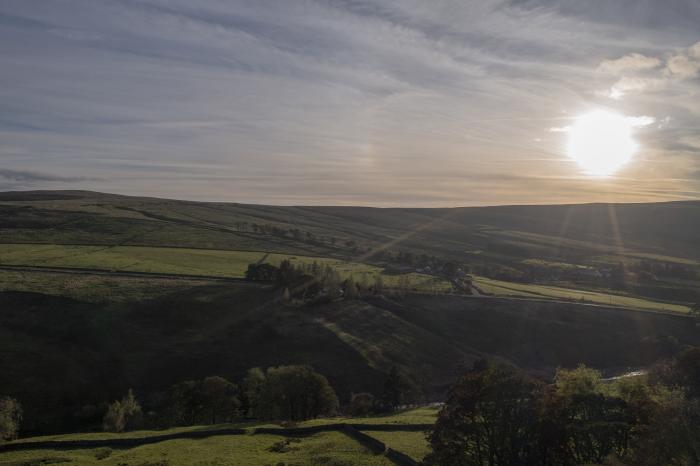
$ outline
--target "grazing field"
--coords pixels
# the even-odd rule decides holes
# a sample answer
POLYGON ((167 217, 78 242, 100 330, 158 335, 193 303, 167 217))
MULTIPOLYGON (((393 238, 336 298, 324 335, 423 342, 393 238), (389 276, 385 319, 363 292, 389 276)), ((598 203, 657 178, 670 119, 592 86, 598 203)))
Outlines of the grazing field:
POLYGON ((273 435, 249 435, 219 436, 194 440, 173 440, 127 449, 112 449, 106 448, 67 450, 31 450, 0 454, 0 465, 32 465, 66 463, 78 466, 101 464, 112 466, 234 466, 293 464, 314 466, 348 465, 387 466, 394 465, 389 459, 382 455, 376 455, 354 440, 339 432, 325 432, 307 437, 302 437, 281 448, 278 447, 285 444, 285 437, 273 435))
POLYGON ((403 453, 407 455, 419 463, 430 451, 429 444, 425 432, 367 432, 373 437, 385 443, 388 447, 403 453))
MULTIPOLYGON (((195 426, 156 431, 138 431, 121 434, 109 433, 92 433, 57 435, 22 439, 17 442, 92 440, 110 440, 126 438, 141 438, 186 432, 242 427, 249 431, 244 435, 225 435, 193 440, 182 439, 165 441, 132 448, 111 449, 106 447, 65 450, 47 450, 41 449, 4 453, 0 453, 0 465, 13 464, 50 464, 64 462, 79 465, 105 464, 110 465, 223 465, 275 465, 279 464, 320 465, 393 465, 385 456, 372 453, 356 441, 339 432, 326 432, 295 438, 264 434, 252 434, 254 427, 280 427, 276 424, 250 423, 240 424, 225 424, 214 426, 195 426)), ((299 427, 342 423, 390 425, 433 424, 437 415, 437 408, 418 408, 389 415, 360 418, 325 418, 298 423, 299 427)), ((427 453, 428 446, 423 432, 388 432, 368 431, 369 435, 387 443, 388 446, 419 460, 427 453)))
POLYGON ((259 261, 265 256, 264 252, 207 250, 201 249, 143 247, 127 246, 82 246, 60 245, 32 245, 2 244, 0 248, 0 265, 19 265, 43 267, 59 267, 93 269, 111 271, 139 272, 237 278, 243 277, 249 264, 259 261))
POLYGON ((306 426, 320 425, 331 423, 338 423, 377 424, 383 425, 386 424, 433 424, 436 420, 439 409, 435 407, 422 407, 424 408, 411 409, 393 414, 381 416, 359 417, 348 417, 326 418, 306 421, 299 425, 306 426))
POLYGON ((29 270, 0 270, 0 292, 7 291, 33 292, 40 290, 44 294, 55 296, 61 296, 91 303, 120 302, 122 303, 140 301, 157 298, 182 289, 208 285, 213 282, 205 280, 181 279, 169 279, 153 277, 135 277, 111 275, 69 273, 29 270))
MULTIPOLYGON (((184 275, 223 278, 244 278, 248 264, 262 262, 278 265, 285 259, 297 264, 308 264, 317 263, 322 266, 331 266, 339 272, 342 278, 352 277, 359 282, 365 277, 371 283, 384 270, 379 266, 324 257, 317 257, 250 251, 242 251, 124 246, 97 246, 18 244, 0 244, 0 265, 101 270, 109 272, 129 272, 184 275)), ((407 273, 409 287, 419 291, 449 292, 451 288, 449 281, 428 275, 416 273, 407 273)), ((382 276, 386 286, 390 287, 398 285, 400 275, 386 274, 382 276)))
POLYGON ((570 289, 552 286, 533 284, 527 284, 508 282, 481 277, 474 277, 473 284, 483 292, 495 296, 508 296, 526 298, 554 299, 571 300, 587 303, 654 311, 676 312, 685 314, 689 313, 689 307, 685 305, 653 301, 634 297, 598 292, 570 289))

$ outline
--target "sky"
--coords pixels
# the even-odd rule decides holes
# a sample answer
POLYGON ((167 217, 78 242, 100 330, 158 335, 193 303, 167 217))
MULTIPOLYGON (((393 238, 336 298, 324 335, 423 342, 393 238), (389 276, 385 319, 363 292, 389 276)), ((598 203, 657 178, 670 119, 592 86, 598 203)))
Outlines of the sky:
POLYGON ((415 207, 585 202, 629 202, 700 199, 700 1, 689 0, 1 0, 0 5, 0 190, 77 189, 172 198, 271 204, 405 206, 415 207), (578 116, 606 110, 629 118, 638 148, 633 159, 610 177, 590 177, 567 153, 567 140, 578 116))

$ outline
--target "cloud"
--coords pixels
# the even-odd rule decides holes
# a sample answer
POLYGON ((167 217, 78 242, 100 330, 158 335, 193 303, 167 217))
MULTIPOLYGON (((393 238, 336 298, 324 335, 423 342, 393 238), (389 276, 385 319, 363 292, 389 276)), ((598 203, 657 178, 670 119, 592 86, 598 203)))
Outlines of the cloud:
POLYGON ((700 61, 691 56, 683 54, 672 56, 668 61, 666 67, 666 74, 672 78, 685 79, 695 78, 700 70, 700 61))
POLYGON ((617 82, 613 85, 607 93, 608 97, 618 100, 629 94, 639 94, 650 91, 658 91, 678 82, 694 78, 700 73, 700 41, 679 52, 672 53, 663 58, 646 56, 638 53, 629 54, 615 60, 603 60, 598 67, 597 71, 621 76, 617 82))
POLYGON ((659 78, 625 76, 621 78, 611 87, 608 96, 617 100, 628 94, 637 94, 652 90, 657 90, 665 87, 667 83, 665 79, 659 78))
POLYGON ((86 181, 101 181, 101 178, 78 176, 64 176, 31 171, 16 170, 0 168, 0 178, 4 178, 9 180, 21 182, 51 182, 72 183, 86 181))
POLYGON ((630 126, 635 127, 643 127, 653 125, 656 121, 655 117, 647 116, 635 116, 631 117, 627 117, 626 119, 630 126))
POLYGON ((628 71, 638 71, 656 68, 662 63, 659 58, 646 56, 638 53, 634 53, 612 60, 605 60, 601 62, 598 68, 598 71, 608 73, 612 73, 617 74, 628 71))
MULTIPOLYGON (((526 195, 533 203, 553 199, 558 188, 568 200, 588 200, 596 187, 561 183, 552 190, 533 190, 532 183, 503 179, 498 187, 473 180, 488 173, 570 176, 577 168, 566 164, 559 138, 542 136, 547 128, 564 132, 572 117, 610 103, 594 93, 601 87, 629 100, 614 103, 621 114, 671 116, 681 141, 697 129, 700 104, 691 97, 698 91, 680 61, 672 65, 677 73, 665 72, 669 58, 679 54, 694 63, 700 54, 700 44, 683 50, 680 45, 697 43, 698 0, 673 0, 673 9, 658 0, 484 0, 480 2, 405 0, 198 0, 140 0, 88 1, 3 0, 0 4, 0 161, 9 169, 0 178, 43 188, 73 182, 90 189, 186 198, 248 202, 347 203, 418 205, 496 203, 526 195), (90 178, 92 173, 105 174, 107 182, 90 178)), ((645 173, 638 184, 653 183, 645 173)), ((647 126, 644 136, 660 130, 647 126)), ((640 159, 652 157, 640 150, 640 159)))

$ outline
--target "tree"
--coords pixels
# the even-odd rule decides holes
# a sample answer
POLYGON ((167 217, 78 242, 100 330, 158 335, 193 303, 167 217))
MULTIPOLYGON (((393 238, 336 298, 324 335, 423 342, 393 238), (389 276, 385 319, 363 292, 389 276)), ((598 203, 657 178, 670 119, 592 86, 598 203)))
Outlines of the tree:
POLYGON ((642 466, 671 465, 696 465, 700 463, 700 400, 687 400, 681 391, 667 391, 663 390, 647 427, 637 439, 635 447, 628 456, 626 463, 642 466))
POLYGON ((363 392, 361 393, 352 393, 349 409, 349 414, 356 417, 367 416, 373 412, 376 404, 375 397, 370 393, 363 392))
POLYGON ((394 411, 400 406, 413 403, 417 401, 419 389, 416 385, 406 374, 399 370, 397 366, 392 366, 385 381, 383 391, 381 397, 381 402, 384 409, 390 411, 394 411))
POLYGON ((359 298, 359 291, 357 285, 355 281, 351 276, 344 283, 343 291, 343 295, 344 299, 349 300, 353 300, 359 298))
POLYGON ((203 410, 203 406, 201 398, 200 385, 197 381, 190 380, 178 383, 172 386, 169 392, 170 406, 169 406, 171 422, 176 425, 193 425, 197 423, 201 416, 203 410))
POLYGON ((338 398, 325 377, 317 373, 311 368, 307 366, 281 366, 268 369, 265 375, 265 381, 260 390, 256 414, 260 417, 268 419, 277 419, 297 421, 335 414, 338 408, 338 398))
POLYGON ((575 369, 570 370, 559 368, 556 372, 554 382, 557 394, 563 397, 568 398, 579 395, 586 396, 596 394, 601 392, 601 375, 599 371, 581 365, 575 369))
POLYGON ((23 411, 20 403, 16 399, 8 397, 0 399, 0 440, 13 440, 17 438, 23 416, 23 411))
POLYGON ((565 421, 566 443, 571 458, 575 464, 600 464, 608 457, 612 455, 622 457, 627 451, 631 427, 630 411, 626 402, 620 398, 607 396, 602 394, 590 394, 586 395, 574 395, 570 398, 565 400, 563 413, 565 421))
POLYGON ((237 386, 220 376, 211 376, 204 379, 201 384, 201 396, 203 407, 209 414, 211 424, 217 424, 217 419, 229 421, 233 419, 237 416, 240 402, 237 396, 237 386))
MULTIPOLYGON (((626 399, 619 396, 609 396, 601 383, 601 374, 597 371, 582 365, 573 370, 557 369, 550 395, 542 398, 540 416, 540 427, 545 434, 540 437, 539 446, 544 455, 556 463, 575 464, 585 464, 600 463, 610 456, 622 457, 627 450, 635 416, 626 399)), ((618 385, 620 394, 630 399, 639 400, 640 416, 643 416, 641 401, 642 393, 630 384, 618 385)))
POLYGON ((256 367, 248 370, 247 374, 242 383, 241 398, 241 408, 244 415, 253 417, 258 415, 258 410, 260 394, 266 381, 265 373, 259 368, 256 367))
POLYGON ((700 398, 700 347, 691 347, 686 349, 677 357, 672 369, 673 373, 672 376, 675 383, 683 389, 688 398, 700 398))
POLYGON ((246 279, 252 281, 277 281, 279 273, 279 269, 273 265, 264 263, 262 264, 256 264, 254 263, 249 265, 246 271, 245 276, 246 279))
POLYGON ((122 432, 130 430, 140 426, 143 416, 141 406, 135 398, 132 390, 129 389, 127 395, 121 400, 114 401, 109 407, 103 421, 104 430, 112 432, 122 432))
POLYGON ((537 464, 535 457, 538 453, 535 445, 539 436, 537 420, 538 395, 542 385, 513 367, 504 365, 486 365, 480 364, 460 378, 450 391, 447 402, 440 412, 437 422, 428 437, 433 451, 426 459, 425 464, 440 466, 485 465, 516 465, 537 464))

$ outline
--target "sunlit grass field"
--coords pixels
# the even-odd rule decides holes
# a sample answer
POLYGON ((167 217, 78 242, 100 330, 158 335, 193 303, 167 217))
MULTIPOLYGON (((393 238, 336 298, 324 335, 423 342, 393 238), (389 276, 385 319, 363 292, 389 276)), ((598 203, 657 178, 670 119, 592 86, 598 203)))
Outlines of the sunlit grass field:
POLYGON ((124 465, 139 466, 239 466, 288 464, 309 465, 350 465, 389 466, 394 464, 383 455, 376 455, 354 440, 339 432, 325 432, 314 435, 300 438, 299 442, 290 442, 288 451, 282 452, 272 451, 273 445, 286 439, 284 437, 272 435, 251 435, 217 436, 203 439, 191 440, 183 439, 173 440, 127 449, 111 449, 105 448, 66 450, 31 450, 0 454, 0 464, 24 465, 53 464, 64 463, 79 466, 85 466, 98 464, 112 466, 124 465), (100 459, 104 454, 109 455, 100 459))
POLYGON ((660 302, 639 298, 606 293, 571 289, 546 285, 528 284, 501 281, 477 276, 473 276, 473 284, 483 292, 495 296, 507 296, 527 298, 563 299, 595 304, 617 306, 636 309, 685 313, 689 313, 689 308, 684 305, 660 302))
POLYGON ((421 461, 430 452, 429 443, 424 432, 374 432, 367 432, 373 437, 385 443, 388 447, 405 454, 417 461, 421 461))
MULTIPOLYGON (((88 246, 66 245, 16 244, 0 244, 0 265, 86 269, 119 272, 130 272, 187 275, 217 278, 243 278, 249 264, 263 261, 278 266, 285 258, 296 264, 311 264, 315 262, 322 266, 331 266, 339 272, 342 278, 352 277, 360 283, 365 278, 371 285, 380 273, 386 286, 396 287, 401 276, 390 274, 382 274, 382 268, 373 265, 324 257, 318 257, 251 251, 243 251, 127 246, 88 246)), ((446 280, 419 273, 406 273, 409 285, 413 290, 431 292, 448 292, 452 285, 446 280)))
MULTIPOLYGON (((301 438, 299 442, 291 441, 286 452, 275 452, 270 450, 274 444, 285 440, 283 436, 269 435, 252 435, 218 436, 194 440, 177 439, 128 449, 112 449, 106 448, 63 450, 31 450, 0 454, 0 464, 49 464, 69 461, 76 465, 92 465, 96 463, 110 465, 203 465, 276 465, 280 463, 307 465, 393 465, 385 456, 375 454, 340 432, 325 432, 301 438), (97 458, 107 454, 102 460, 97 458)), ((57 435, 22 439, 18 442, 27 442, 53 440, 95 440, 146 437, 183 432, 241 427, 251 429, 257 427, 279 427, 278 425, 263 423, 243 423, 212 426, 197 426, 176 428, 160 431, 138 431, 121 434, 107 433, 89 433, 57 435)), ((428 407, 409 410, 390 415, 361 418, 342 417, 318 419, 299 423, 299 427, 341 423, 370 424, 434 424, 438 412, 437 408, 428 407)), ((429 451, 424 432, 380 432, 372 431, 367 434, 386 442, 388 446, 419 460, 429 451)))
POLYGON ((47 271, 0 270, 0 291, 39 292, 47 295, 60 296, 93 303, 141 301, 158 297, 187 288, 211 284, 213 281, 188 279, 180 279, 174 280, 155 277, 138 277, 92 274, 70 274, 47 271))

